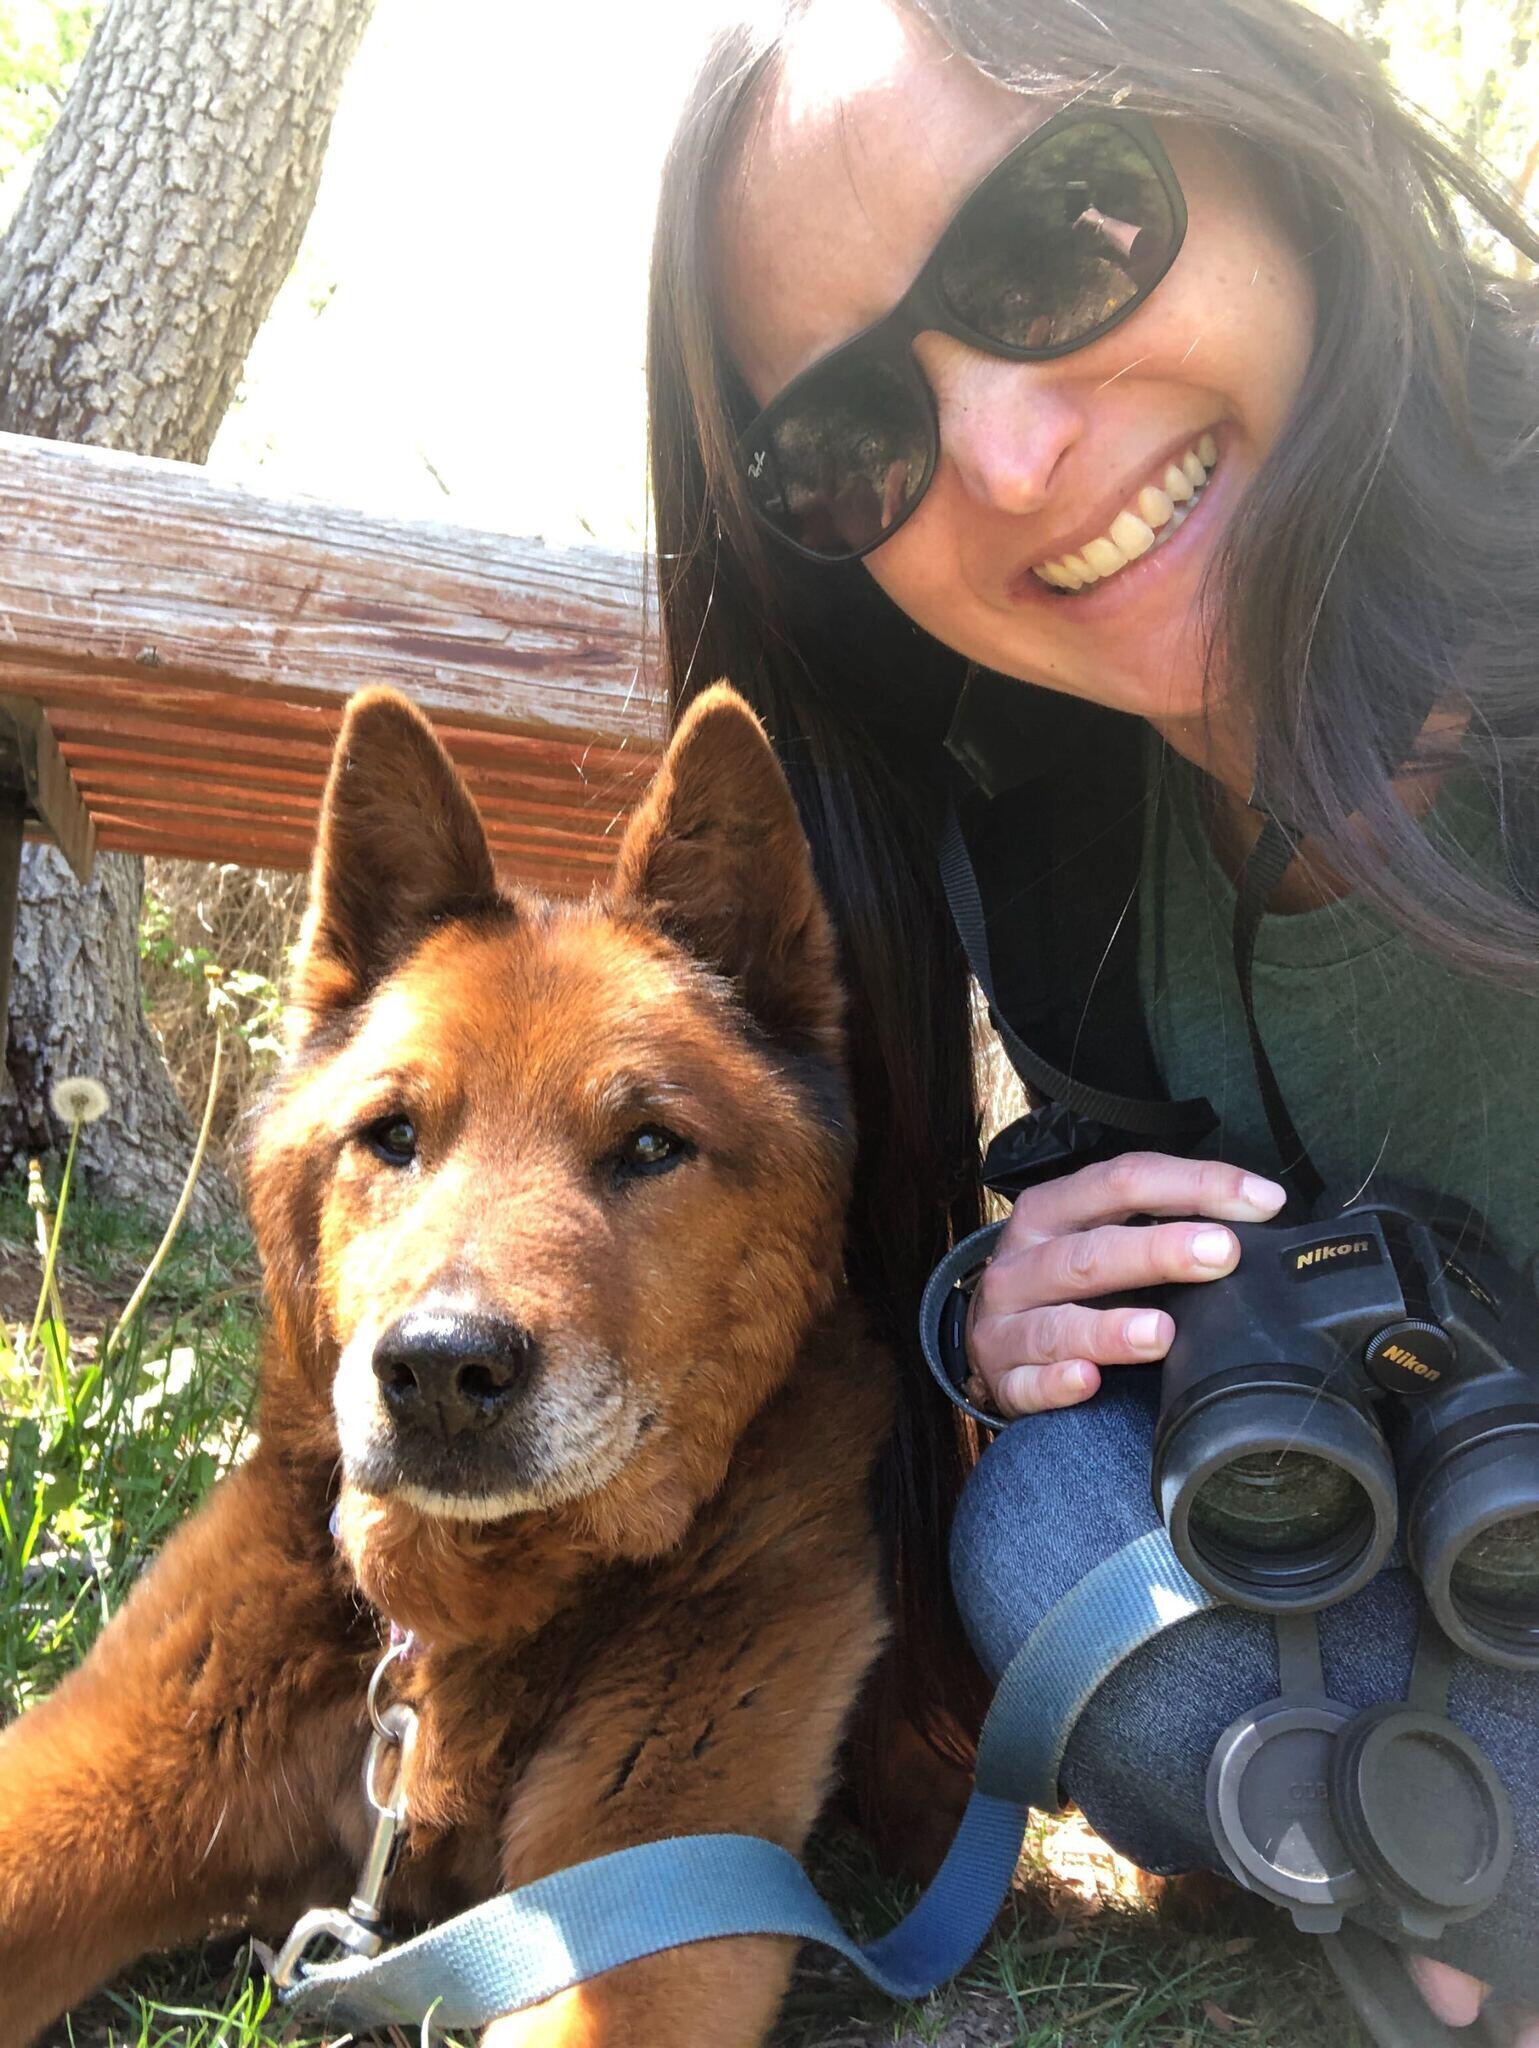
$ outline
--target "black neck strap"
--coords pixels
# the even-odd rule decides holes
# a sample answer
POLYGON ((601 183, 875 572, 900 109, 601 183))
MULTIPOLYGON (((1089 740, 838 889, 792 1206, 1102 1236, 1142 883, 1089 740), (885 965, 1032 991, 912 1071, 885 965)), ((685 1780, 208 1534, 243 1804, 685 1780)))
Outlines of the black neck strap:
POLYGON ((1423 1605, 1407 1698, 1409 1706, 1431 1715, 1446 1715, 1451 1681, 1458 1652, 1437 1621, 1430 1608, 1423 1605))
POLYGON ((1272 1616, 1278 1656, 1280 1694, 1292 1696, 1324 1696, 1326 1692, 1316 1614, 1312 1612, 1278 1611, 1272 1616))
POLYGON ((1255 947, 1260 923, 1295 855, 1294 838, 1274 815, 1266 812, 1261 833, 1246 860, 1237 882, 1232 941, 1234 960, 1258 1089, 1289 1192, 1304 1206, 1313 1206, 1324 1192, 1324 1184, 1293 1123, 1261 1037, 1255 1013, 1252 982, 1255 947))
MULTIPOLYGON (((952 918, 972 973, 984 993, 993 1025, 1017 1075, 1034 1093, 1073 1112, 1132 1135, 1190 1145, 1214 1129, 1216 1119, 1206 1097, 1173 1102, 1124 1096, 1092 1086, 1060 1071, 1022 1040, 1001 1011, 995 991, 981 894, 953 799, 948 802, 938 842, 939 869, 952 918)), ((1258 1087, 1289 1191, 1302 1205, 1313 1206, 1323 1191, 1323 1183, 1293 1124, 1263 1044, 1255 1016, 1252 985, 1255 945, 1260 922, 1293 858, 1294 841, 1284 826, 1270 813, 1238 879, 1233 930, 1234 959, 1258 1087)))
POLYGON ((1086 1117, 1142 1137, 1195 1141, 1214 1126, 1213 1114, 1204 1097, 1179 1103, 1125 1096, 1073 1079, 1032 1050, 1016 1033, 998 1004, 989 954, 985 918, 978 884, 954 802, 948 802, 938 845, 940 873, 952 918, 972 973, 983 992, 995 1030, 1020 1080, 1038 1095, 1086 1117))

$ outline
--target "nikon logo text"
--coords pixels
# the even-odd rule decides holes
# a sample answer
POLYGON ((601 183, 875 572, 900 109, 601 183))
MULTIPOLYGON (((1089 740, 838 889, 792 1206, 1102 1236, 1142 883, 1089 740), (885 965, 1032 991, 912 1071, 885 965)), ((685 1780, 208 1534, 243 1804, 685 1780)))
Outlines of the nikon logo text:
POLYGON ((1306 1280, 1321 1274, 1346 1268, 1380 1263, 1384 1255, 1375 1237, 1360 1235, 1320 1240, 1301 1246, 1297 1245, 1281 1253, 1285 1268, 1296 1280, 1306 1280))
POLYGON ((1296 1263, 1299 1270, 1336 1258, 1355 1255, 1359 1256, 1372 1250, 1371 1240, 1360 1239, 1316 1246, 1298 1253, 1296 1263))
POLYGON ((1401 1345, 1391 1344, 1385 1346, 1381 1356, 1399 1368, 1419 1378, 1430 1381, 1436 1381, 1442 1377, 1439 1369, 1429 1364, 1401 1345))

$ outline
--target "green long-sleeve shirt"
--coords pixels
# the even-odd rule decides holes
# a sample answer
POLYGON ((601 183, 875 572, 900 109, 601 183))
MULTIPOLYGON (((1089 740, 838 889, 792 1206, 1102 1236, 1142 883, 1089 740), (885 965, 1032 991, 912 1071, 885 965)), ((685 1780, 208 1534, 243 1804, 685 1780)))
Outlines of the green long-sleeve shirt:
MULTIPOLYGON (((1328 1183, 1355 1186, 1375 1170, 1476 1204, 1520 1265, 1539 1250, 1539 997, 1479 983, 1426 956, 1377 913, 1350 897, 1318 909, 1263 919, 1255 954, 1254 997, 1261 1033, 1296 1127, 1328 1183)), ((1233 886, 1212 853, 1202 820, 1197 771, 1155 745, 1141 884, 1140 988, 1154 1050, 1173 1098, 1206 1094, 1222 1121, 1208 1149, 1216 1156, 1275 1175, 1278 1164, 1254 1076, 1232 953, 1233 886)), ((1475 774, 1460 770, 1447 778, 1426 823, 1480 865, 1494 852, 1497 824, 1489 797, 1475 774)))

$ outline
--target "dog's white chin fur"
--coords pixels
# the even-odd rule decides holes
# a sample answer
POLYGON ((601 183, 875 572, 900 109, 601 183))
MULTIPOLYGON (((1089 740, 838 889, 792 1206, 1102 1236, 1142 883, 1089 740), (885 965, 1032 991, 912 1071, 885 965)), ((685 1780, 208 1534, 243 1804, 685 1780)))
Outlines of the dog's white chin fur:
POLYGON ((399 1484, 392 1489, 392 1495, 424 1513, 441 1519, 480 1523, 494 1521, 555 1505, 555 1499, 519 1490, 484 1496, 454 1496, 407 1484, 399 1484))
MULTIPOLYGON (((627 1464, 639 1441, 641 1406, 627 1399, 623 1372, 609 1353, 580 1346, 562 1360, 560 1381, 544 1385, 530 1423, 541 1444, 560 1447, 563 1462, 530 1485, 484 1494, 450 1494, 402 1481, 390 1493, 423 1513, 445 1520, 484 1523, 550 1508, 597 1493, 627 1464)), ((378 1331, 368 1328, 356 1332, 341 1352, 332 1390, 344 1469, 347 1473, 368 1451, 375 1392, 372 1358, 378 1331)))

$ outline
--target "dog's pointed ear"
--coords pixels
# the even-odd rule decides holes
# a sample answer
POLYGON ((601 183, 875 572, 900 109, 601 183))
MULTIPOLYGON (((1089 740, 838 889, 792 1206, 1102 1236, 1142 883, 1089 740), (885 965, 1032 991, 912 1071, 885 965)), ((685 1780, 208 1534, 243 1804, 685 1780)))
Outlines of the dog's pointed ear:
POLYGON ((628 823, 610 891, 617 905, 642 909, 688 952, 734 980, 751 1015, 776 1039, 808 1045, 835 1058, 841 1049, 843 1005, 834 932, 816 883, 809 848, 786 781, 758 719, 737 692, 721 682, 700 695, 685 714, 651 787, 628 823))
POLYGON ((493 903, 497 897, 494 868, 482 823, 458 772, 425 718, 405 697, 390 689, 369 689, 350 700, 332 759, 310 878, 309 895, 292 977, 292 1000, 299 1012, 314 1015, 356 1003, 441 919, 493 903))

